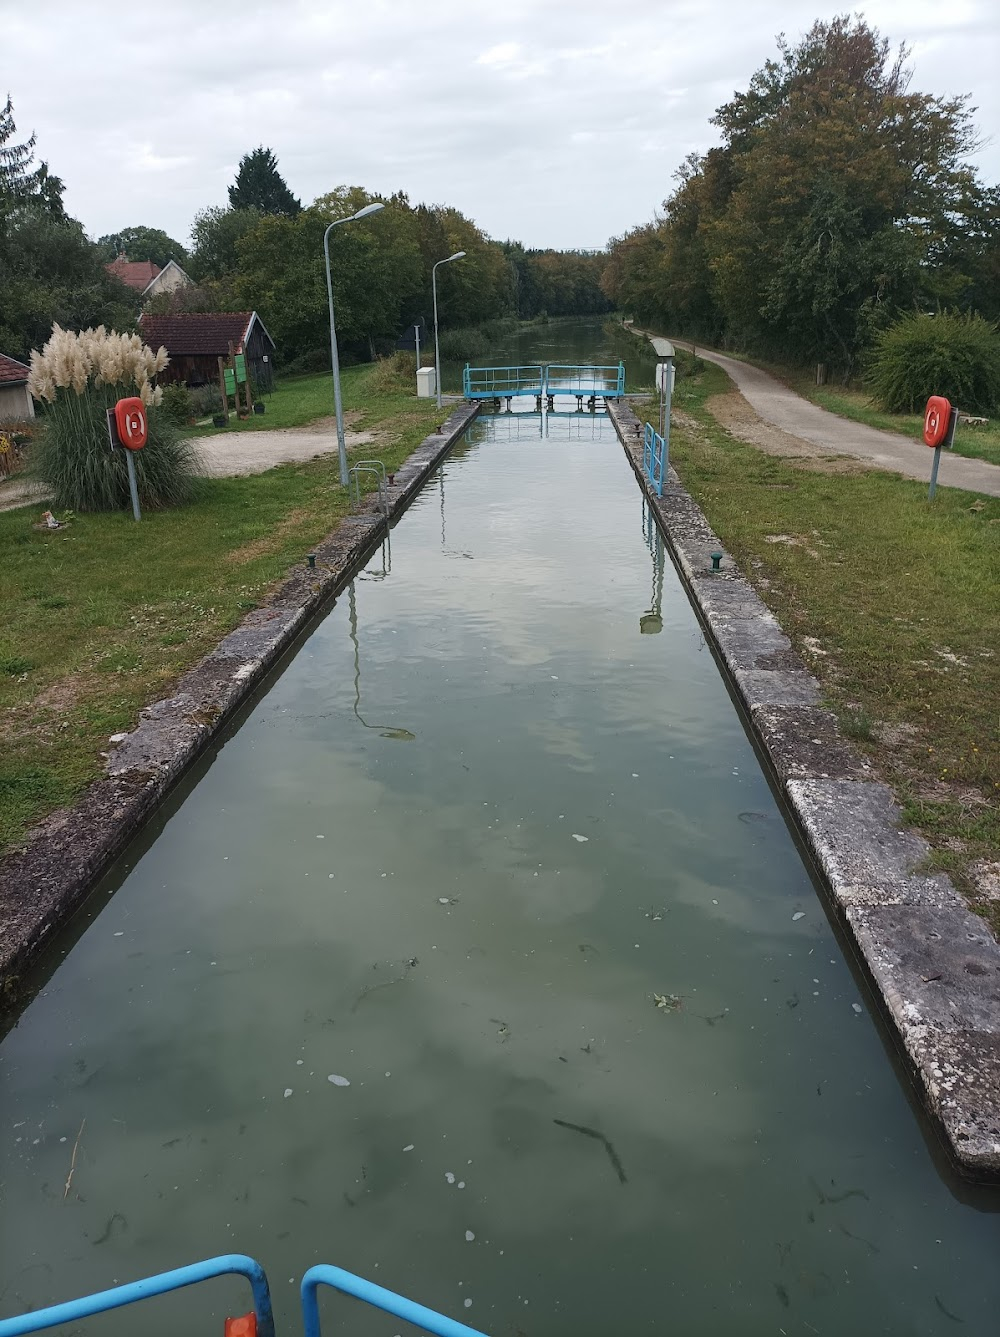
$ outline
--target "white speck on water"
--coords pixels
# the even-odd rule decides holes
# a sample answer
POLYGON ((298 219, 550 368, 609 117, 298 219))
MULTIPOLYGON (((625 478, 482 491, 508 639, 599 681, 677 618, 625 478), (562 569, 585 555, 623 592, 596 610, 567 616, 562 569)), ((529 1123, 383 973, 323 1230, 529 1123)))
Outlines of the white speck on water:
POLYGON ((325 839, 325 835, 319 834, 315 837, 320 840, 325 839))
POLYGON ((384 1075, 387 1079, 388 1078, 392 1075, 390 1071, 386 1071, 384 1075))
POLYGON ((290 1097, 293 1093, 293 1088, 285 1088, 284 1090, 283 1097, 286 1099, 290 1097))
POLYGON ((474 1233, 470 1230, 466 1230, 465 1234, 465 1238, 467 1242, 473 1242, 476 1238, 474 1233))
POLYGON ((450 898, 446 897, 438 897, 438 903, 444 905, 450 904, 450 898))
POLYGON ((792 915, 792 922, 795 922, 805 917, 805 912, 799 911, 792 915))
POLYGON ((213 960, 209 962, 211 966, 216 966, 217 964, 217 960, 213 960))
POLYGON ((333 879, 336 875, 334 873, 330 873, 328 876, 329 879, 333 879))
POLYGON ((457 1189, 463 1189, 467 1186, 464 1181, 459 1181, 457 1185, 457 1189))
POLYGON ((583 835, 574 832, 572 838, 578 842, 583 843, 588 842, 589 838, 583 835))
POLYGON ((416 1144, 409 1144, 403 1147, 403 1152, 409 1152, 413 1150, 416 1144))
POLYGON ((550 675, 553 681, 554 680, 558 680, 558 676, 556 675, 550 675))
POLYGON ((456 1178, 453 1172, 445 1172, 445 1178, 447 1183, 451 1185, 455 1183, 456 1178))
POLYGON ((465 1308, 471 1308, 473 1302, 471 1298, 466 1298, 463 1303, 465 1308))
POLYGON ((714 905, 718 905, 719 903, 718 899, 713 898, 712 903, 714 905))
POLYGON ((639 778, 639 773, 631 773, 632 778, 639 778))
POLYGON ((118 937, 124 936, 124 931, 118 931, 113 934, 113 936, 118 937))
POLYGON ((857 1003, 853 1003, 852 1008, 854 1012, 859 1014, 862 1013, 863 1009, 861 1005, 857 1003))
POLYGON ((64 1136, 59 1139, 60 1143, 65 1143, 68 1139, 64 1136))
POLYGON ((336 1074, 329 1074, 327 1080, 332 1084, 339 1087, 346 1087, 350 1086, 350 1081, 346 1077, 336 1074))
POLYGON ((304 1061, 300 1059, 296 1061, 296 1065, 298 1066, 302 1066, 304 1061))

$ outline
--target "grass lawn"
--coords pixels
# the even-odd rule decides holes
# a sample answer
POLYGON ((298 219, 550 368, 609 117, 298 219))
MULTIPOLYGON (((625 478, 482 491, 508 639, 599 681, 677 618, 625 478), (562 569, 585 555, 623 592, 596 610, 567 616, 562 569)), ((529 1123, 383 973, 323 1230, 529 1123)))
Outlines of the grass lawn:
MULTIPOLYGON (((270 430, 302 426, 334 412, 332 381, 332 374, 328 371, 279 381, 272 395, 261 397, 266 409, 263 415, 253 414, 241 421, 231 410, 228 431, 270 430)), ((351 398, 351 391, 357 391, 360 384, 370 380, 375 369, 369 365, 341 369, 341 380, 345 409, 357 406, 351 398)), ((216 433, 221 430, 210 425, 200 427, 191 427, 185 430, 187 435, 194 437, 216 433)))
MULTIPOLYGON (((77 515, 64 531, 37 531, 38 505, 0 513, 0 603, 4 611, 0 632, 0 848, 19 838, 30 823, 71 800, 100 772, 109 735, 132 727, 142 706, 169 693, 173 682, 254 606, 266 601, 268 591, 349 510, 335 452, 317 460, 283 466, 250 478, 203 480, 198 501, 180 509, 146 513, 138 526, 128 513, 77 515)), ((355 426, 379 432, 380 441, 363 452, 380 457, 391 472, 442 418, 432 401, 418 401, 406 390, 380 390, 371 366, 344 371, 345 408, 356 412, 355 426)), ((281 386, 271 401, 283 405, 280 421, 259 417, 253 426, 289 426, 330 412, 330 380, 310 376, 281 386)))
POLYGON ((933 863, 950 871, 978 908, 1000 930, 1000 901, 974 900, 971 868, 978 861, 1000 861, 1000 499, 945 488, 928 504, 926 485, 876 471, 830 474, 764 453, 733 439, 705 410, 705 399, 731 387, 722 370, 707 363, 698 375, 678 381, 675 402, 697 425, 674 428, 671 454, 678 473, 818 677, 849 735, 873 758, 903 804, 906 822, 922 831, 934 847, 933 863))

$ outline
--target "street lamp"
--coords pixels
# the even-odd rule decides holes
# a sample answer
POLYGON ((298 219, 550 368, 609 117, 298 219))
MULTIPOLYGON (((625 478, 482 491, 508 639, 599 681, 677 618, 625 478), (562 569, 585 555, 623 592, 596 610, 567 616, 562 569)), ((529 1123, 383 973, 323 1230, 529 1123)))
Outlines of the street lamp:
POLYGON ((328 291, 332 370, 339 458, 340 481, 345 487, 348 483, 347 459, 340 383, 338 350, 335 329, 334 309, 328 240, 330 233, 335 226, 357 220, 383 209, 383 203, 377 202, 364 207, 351 216, 335 220, 329 224, 324 233, 323 241, 327 287, 328 291))
POLYGON ((435 348, 435 368, 436 402, 439 410, 442 406, 441 378, 438 333, 438 320, 436 286, 436 270, 440 265, 463 258, 467 254, 463 251, 459 251, 448 257, 435 263, 432 267, 432 281, 433 303, 435 348))

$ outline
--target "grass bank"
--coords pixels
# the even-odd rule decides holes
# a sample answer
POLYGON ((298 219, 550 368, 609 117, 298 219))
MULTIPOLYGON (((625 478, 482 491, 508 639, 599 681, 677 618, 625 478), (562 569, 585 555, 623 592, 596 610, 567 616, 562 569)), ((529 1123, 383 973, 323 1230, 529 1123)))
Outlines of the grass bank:
MULTIPOLYGON (((335 453, 310 462, 286 465, 249 478, 203 480, 197 501, 179 509, 147 513, 137 526, 128 513, 78 515, 63 531, 37 531, 38 506, 0 513, 0 603, 5 611, 0 636, 0 849, 18 839, 32 822, 72 800, 101 770, 109 735, 131 729, 142 706, 170 692, 171 684, 256 605, 349 510, 335 453)), ((417 401, 407 388, 385 386, 372 367, 357 367, 343 373, 344 406, 355 414, 354 426, 377 432, 378 441, 363 452, 381 458, 391 472, 441 419, 433 402, 417 401)), ((232 430, 299 425, 330 413, 330 383, 325 377, 309 377, 283 384, 272 399, 278 410, 232 430)))
POLYGON ((674 402, 683 420, 673 431, 672 459, 684 482, 820 680, 847 733, 872 758, 901 801, 906 822, 922 831, 934 848, 933 863, 951 872, 974 906, 1000 930, 1000 885, 993 900, 981 865, 1000 860, 1000 601, 1000 500, 944 488, 930 505, 926 485, 876 471, 826 473, 822 461, 778 458, 734 439, 706 411, 706 399, 731 388, 722 370, 706 363, 698 374, 679 380, 674 402))

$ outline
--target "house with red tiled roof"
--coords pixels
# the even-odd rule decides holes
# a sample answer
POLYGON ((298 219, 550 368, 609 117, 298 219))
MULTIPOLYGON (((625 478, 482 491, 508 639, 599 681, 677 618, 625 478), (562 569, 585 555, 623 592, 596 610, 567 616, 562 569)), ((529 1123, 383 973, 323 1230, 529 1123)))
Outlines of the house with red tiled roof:
POLYGON ((105 266, 106 270, 142 296, 144 302, 161 293, 170 292, 180 287, 193 286, 190 277, 172 258, 162 269, 152 261, 147 260, 130 262, 123 253, 105 266))
POLYGON ((269 392, 273 386, 274 342, 255 311, 244 312, 182 313, 163 315, 144 313, 139 319, 139 331, 145 343, 155 350, 165 347, 170 359, 169 366, 156 377, 160 385, 178 381, 193 387, 218 383, 218 358, 228 361, 231 353, 245 354, 254 387, 257 392, 269 392))
POLYGON ((13 358, 0 353, 0 424, 34 418, 33 399, 28 389, 29 367, 13 358))

